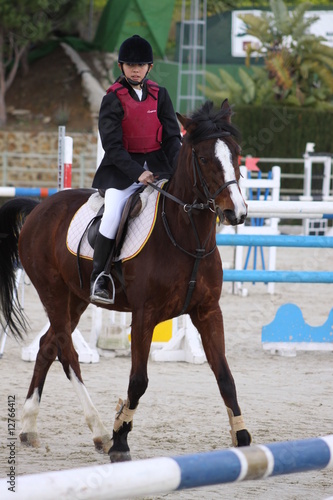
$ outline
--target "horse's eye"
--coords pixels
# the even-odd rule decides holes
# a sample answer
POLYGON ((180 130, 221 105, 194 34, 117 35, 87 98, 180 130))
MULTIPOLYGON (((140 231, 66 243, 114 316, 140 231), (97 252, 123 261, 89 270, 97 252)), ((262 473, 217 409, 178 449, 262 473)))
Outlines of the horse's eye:
POLYGON ((200 156, 199 158, 201 162, 201 163, 205 164, 207 160, 206 159, 205 157, 200 156))

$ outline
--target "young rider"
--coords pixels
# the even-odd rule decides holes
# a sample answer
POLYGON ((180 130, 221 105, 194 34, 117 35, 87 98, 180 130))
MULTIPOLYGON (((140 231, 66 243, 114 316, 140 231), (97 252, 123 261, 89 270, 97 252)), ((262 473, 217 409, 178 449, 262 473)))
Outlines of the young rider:
POLYGON ((110 255, 114 250, 116 234, 124 205, 131 194, 143 185, 155 181, 159 174, 166 179, 171 177, 176 165, 176 160, 181 144, 180 130, 168 91, 146 77, 153 66, 153 54, 151 45, 143 38, 135 34, 123 42, 119 50, 118 65, 123 73, 108 90, 102 101, 99 117, 99 131, 105 154, 95 175, 92 187, 105 190, 105 208, 94 250, 90 297, 92 302, 103 303, 112 303, 108 293, 109 275, 105 267, 110 255))

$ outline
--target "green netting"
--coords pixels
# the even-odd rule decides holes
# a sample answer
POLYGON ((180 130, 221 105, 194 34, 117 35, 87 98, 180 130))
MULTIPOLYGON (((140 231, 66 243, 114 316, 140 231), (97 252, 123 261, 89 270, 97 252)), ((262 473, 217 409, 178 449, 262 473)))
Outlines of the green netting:
POLYGON ((131 36, 137 34, 145 38, 151 43, 155 57, 163 58, 169 34, 175 0, 133 0, 109 0, 104 9, 95 35, 94 43, 100 50, 108 52, 118 51, 122 41, 131 36))

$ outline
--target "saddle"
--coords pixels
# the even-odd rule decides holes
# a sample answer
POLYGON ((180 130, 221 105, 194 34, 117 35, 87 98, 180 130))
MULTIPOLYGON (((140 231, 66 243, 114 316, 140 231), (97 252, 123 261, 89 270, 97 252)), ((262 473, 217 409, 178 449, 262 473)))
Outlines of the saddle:
MULTIPOLYGON (((146 187, 142 187, 131 195, 128 199, 123 210, 116 237, 114 256, 118 256, 125 238, 129 219, 137 217, 144 209, 144 198, 140 196, 146 187)), ((89 225, 87 236, 90 246, 94 248, 96 239, 99 229, 104 211, 104 203, 94 218, 89 225)), ((99 194, 104 198, 105 191, 99 190, 99 194)))
MULTIPOLYGON (((156 220, 155 218, 159 199, 159 193, 149 186, 137 190, 127 201, 124 208, 116 237, 115 248, 111 259, 111 255, 106 268, 110 268, 112 263, 112 273, 118 277, 120 282, 122 282, 122 261, 131 259, 136 256, 141 250, 150 237, 153 228, 156 220)), ((100 225, 104 209, 103 198, 105 193, 103 192, 93 194, 85 204, 77 211, 70 224, 68 230, 66 242, 68 250, 74 255, 76 255, 80 284, 83 288, 81 266, 81 258, 86 259, 92 259, 93 255, 93 250, 100 225)), ((159 181, 158 186, 161 187, 168 181, 164 180, 159 181)))

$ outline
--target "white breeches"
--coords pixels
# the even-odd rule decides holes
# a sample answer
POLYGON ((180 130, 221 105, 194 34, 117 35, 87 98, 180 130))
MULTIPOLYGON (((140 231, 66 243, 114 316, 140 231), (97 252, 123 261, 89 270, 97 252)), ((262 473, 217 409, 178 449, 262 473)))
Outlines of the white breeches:
POLYGON ((143 185, 140 183, 134 183, 127 188, 123 190, 121 190, 110 188, 105 191, 105 198, 104 202, 105 206, 104 211, 99 230, 102 235, 110 239, 114 239, 116 235, 121 218, 122 213, 127 200, 135 191, 139 189, 143 185))

